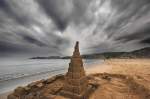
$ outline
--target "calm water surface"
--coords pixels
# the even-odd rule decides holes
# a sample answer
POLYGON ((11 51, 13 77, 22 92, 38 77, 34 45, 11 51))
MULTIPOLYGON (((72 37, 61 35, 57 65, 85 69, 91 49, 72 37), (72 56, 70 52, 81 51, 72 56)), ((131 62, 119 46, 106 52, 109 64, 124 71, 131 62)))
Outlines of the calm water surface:
MULTIPOLYGON (((2 93, 7 92, 12 90, 18 86, 22 86, 27 84, 31 82, 36 80, 45 79, 51 76, 58 74, 64 74, 66 72, 69 65, 68 64, 70 60, 66 59, 56 59, 44 60, 36 59, 38 60, 22 59, 13 59, 9 60, 4 59, 6 60, 0 60, 0 93, 2 93)), ((102 62, 103 61, 98 60, 94 60, 92 59, 90 60, 84 60, 84 63, 85 69, 90 67, 91 64, 98 64, 102 62)))

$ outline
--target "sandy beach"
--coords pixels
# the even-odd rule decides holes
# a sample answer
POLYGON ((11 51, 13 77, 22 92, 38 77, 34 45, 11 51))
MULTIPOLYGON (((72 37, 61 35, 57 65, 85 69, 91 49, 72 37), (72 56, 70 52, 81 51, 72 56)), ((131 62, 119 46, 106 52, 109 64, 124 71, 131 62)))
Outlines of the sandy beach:
MULTIPOLYGON (((150 59, 108 59, 110 60, 105 60, 105 62, 100 64, 91 65, 89 69, 88 67, 86 70, 86 72, 88 75, 91 74, 101 73, 118 74, 130 76, 134 78, 135 78, 136 82, 140 84, 141 85, 145 86, 146 88, 150 90, 150 71, 149 73, 150 69, 150 59)), ((106 93, 109 91, 105 91, 103 92, 102 90, 98 90, 94 93, 96 94, 96 95, 90 98, 91 99, 98 99, 98 97, 103 97, 101 96, 95 96, 97 95, 96 93, 106 93)), ((5 93, 0 95, 0 99, 6 99, 6 96, 10 93, 5 93)), ((108 89, 104 88, 109 86, 110 89, 111 87, 111 85, 106 85, 106 86, 103 88, 106 90, 108 89)), ((117 83, 118 80, 114 80, 114 81, 112 85, 117 83)), ((136 98, 132 98, 135 99, 143 99, 141 98, 137 98, 136 95, 135 95, 136 98)), ((113 98, 116 99, 120 99, 118 98, 113 98)), ((118 93, 116 92, 117 94, 115 95, 118 95, 118 93)), ((113 85, 112 89, 114 87, 113 85)), ((98 94, 100 95, 101 95, 103 94, 98 94)), ((121 93, 120 97, 122 95, 121 93)), ((115 88, 114 89, 115 91, 115 88)))
POLYGON ((107 83, 100 80, 97 81, 102 85, 102 86, 95 91, 93 95, 90 99, 99 99, 100 97, 104 99, 149 99, 149 95, 147 97, 144 93, 149 94, 150 91, 150 59, 108 59, 110 60, 105 60, 105 62, 101 65, 94 65, 94 68, 92 68, 88 70, 87 71, 88 74, 101 73, 106 73, 110 74, 110 77, 115 75, 116 76, 120 76, 132 77, 132 80, 126 80, 129 84, 125 83, 123 79, 113 79, 111 82, 107 83), (131 90, 132 88, 132 91, 128 91, 131 90), (116 97, 117 96, 119 97, 116 97))
POLYGON ((7 99, 7 96, 12 92, 8 92, 6 93, 0 94, 0 99, 7 99))
POLYGON ((139 75, 143 76, 150 75, 150 59, 108 59, 110 60, 105 60, 103 64, 97 64, 90 67, 92 68, 89 68, 86 70, 87 74, 100 73, 105 73, 103 72, 110 73, 120 74, 131 75, 139 75))
POLYGON ((93 65, 94 68, 91 68, 87 69, 87 74, 102 73, 116 74, 120 74, 130 76, 136 79, 136 78, 140 78, 144 79, 138 82, 145 86, 149 88, 150 90, 150 71, 149 73, 150 69, 150 59, 108 59, 110 60, 105 60, 105 62, 103 64, 99 65, 93 65))

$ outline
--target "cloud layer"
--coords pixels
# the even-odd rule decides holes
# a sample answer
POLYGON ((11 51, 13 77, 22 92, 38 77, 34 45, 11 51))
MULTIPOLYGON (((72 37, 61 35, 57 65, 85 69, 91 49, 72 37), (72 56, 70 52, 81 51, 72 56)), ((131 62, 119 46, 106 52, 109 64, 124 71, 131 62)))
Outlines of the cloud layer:
POLYGON ((95 53, 109 51, 127 51, 136 49, 150 45, 150 10, 150 1, 148 0, 131 0, 0 0, 0 54, 4 56, 15 54, 28 55, 71 55, 73 45, 77 40, 80 41, 81 51, 83 53, 95 53))

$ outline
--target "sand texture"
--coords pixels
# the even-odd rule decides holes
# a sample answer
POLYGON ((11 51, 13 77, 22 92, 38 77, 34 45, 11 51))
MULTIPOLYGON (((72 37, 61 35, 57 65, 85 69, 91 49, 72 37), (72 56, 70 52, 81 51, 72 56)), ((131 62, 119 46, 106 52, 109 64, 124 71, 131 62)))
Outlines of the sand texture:
POLYGON ((150 99, 150 59, 112 59, 108 60, 105 60, 105 63, 101 65, 97 65, 93 67, 96 67, 88 70, 87 71, 88 74, 93 73, 91 74, 98 73, 102 73, 107 74, 107 73, 111 74, 108 76, 112 79, 108 82, 103 82, 100 78, 100 77, 97 78, 99 83, 100 83, 101 87, 98 88, 94 93, 91 98, 92 99, 100 99, 100 97, 103 99, 150 99), (123 77, 120 76, 125 76, 125 78, 123 77))
MULTIPOLYGON (((94 86, 93 91, 89 94, 89 99, 150 99, 150 60, 148 59, 110 59, 105 61, 103 64, 92 65, 91 68, 90 68, 86 70, 88 82, 88 84, 94 86)), ((22 94, 22 96, 26 96, 29 97, 41 95, 43 97, 51 97, 51 99, 66 99, 68 98, 59 95, 64 83, 64 79, 63 74, 59 76, 53 77, 49 79, 45 80, 38 81, 28 85, 28 86, 18 88, 12 95, 22 94)), ((0 98, 1 99, 6 99, 4 98, 0 98)), ((20 98, 23 99, 25 98, 20 98)))

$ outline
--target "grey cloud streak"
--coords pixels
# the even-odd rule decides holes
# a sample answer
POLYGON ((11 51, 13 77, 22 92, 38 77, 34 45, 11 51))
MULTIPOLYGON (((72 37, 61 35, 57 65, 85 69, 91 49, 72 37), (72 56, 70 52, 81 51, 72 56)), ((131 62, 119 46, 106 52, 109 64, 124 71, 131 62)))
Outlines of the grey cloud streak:
POLYGON ((109 51, 127 51, 149 46, 150 44, 149 40, 150 36, 150 10, 150 1, 148 0, 131 0, 0 0, 0 54, 5 53, 10 56, 12 53, 21 54, 23 55, 27 53, 37 55, 69 55, 72 50, 72 46, 76 40, 80 41, 81 53, 95 53, 109 51))

